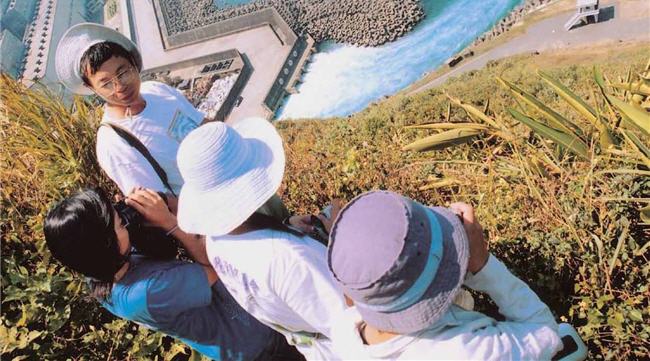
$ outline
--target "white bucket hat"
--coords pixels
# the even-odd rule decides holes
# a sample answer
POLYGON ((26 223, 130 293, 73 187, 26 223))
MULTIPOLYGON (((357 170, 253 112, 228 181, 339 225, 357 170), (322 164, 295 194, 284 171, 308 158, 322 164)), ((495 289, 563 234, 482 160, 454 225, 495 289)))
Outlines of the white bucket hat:
POLYGON ((277 192, 282 180, 285 164, 285 157, 281 138, 273 125, 265 119, 253 117, 241 120, 232 126, 219 122, 214 122, 203 125, 188 134, 180 145, 177 155, 177 162, 184 184, 179 195, 178 216, 179 226, 186 232, 211 236, 225 235, 240 225, 277 192))
POLYGON ((138 71, 142 71, 142 58, 137 48, 136 44, 122 34, 108 27, 94 23, 81 23, 72 27, 66 31, 58 43, 56 51, 55 64, 56 72, 59 79, 69 90, 76 94, 83 95, 89 95, 93 94, 92 90, 85 86, 80 73, 80 61, 84 53, 92 46, 98 43, 106 41, 114 42, 127 50, 132 56, 138 71))

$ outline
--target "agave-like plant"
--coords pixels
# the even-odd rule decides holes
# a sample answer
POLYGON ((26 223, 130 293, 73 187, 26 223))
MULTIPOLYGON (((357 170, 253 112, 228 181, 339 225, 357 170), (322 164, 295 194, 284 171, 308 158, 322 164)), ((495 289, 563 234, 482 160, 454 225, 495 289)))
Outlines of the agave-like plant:
MULTIPOLYGON (((541 71, 536 72, 544 82, 591 126, 583 127, 554 110, 533 95, 499 76, 495 79, 517 99, 518 108, 509 107, 505 110, 518 122, 528 127, 538 136, 555 144, 560 149, 574 155, 577 160, 593 162, 595 157, 602 155, 624 154, 631 155, 636 162, 650 169, 650 149, 647 144, 650 133, 650 60, 637 79, 632 79, 630 72, 627 78, 614 83, 607 80, 598 69, 594 67, 594 79, 602 96, 602 101, 592 106, 559 81, 541 71)), ((403 147, 403 150, 425 151, 436 150, 472 141, 481 135, 497 136, 517 148, 521 143, 521 139, 517 138, 507 122, 497 115, 491 116, 487 114, 487 104, 483 111, 452 96, 447 94, 451 104, 461 107, 474 122, 458 123, 450 123, 450 108, 445 122, 415 125, 405 127, 411 129, 441 129, 445 131, 420 139, 403 147)), ((519 158, 527 164, 527 168, 541 174, 545 174, 545 168, 559 169, 558 163, 550 159, 544 152, 528 143, 529 155, 519 158)), ((642 175, 647 175, 649 171, 641 169, 619 169, 613 171, 642 175)), ((639 209, 644 223, 650 222, 650 206, 639 209)))

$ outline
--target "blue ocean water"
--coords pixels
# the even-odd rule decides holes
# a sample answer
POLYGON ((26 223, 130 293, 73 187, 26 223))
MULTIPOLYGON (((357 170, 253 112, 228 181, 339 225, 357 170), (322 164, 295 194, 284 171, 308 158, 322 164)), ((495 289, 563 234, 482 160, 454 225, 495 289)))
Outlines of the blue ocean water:
POLYGON ((422 77, 424 73, 435 69, 447 59, 465 47, 509 13, 522 0, 424 0, 423 5, 427 15, 415 29, 397 41, 374 48, 364 48, 327 42, 323 43, 306 68, 300 85, 298 94, 290 95, 276 114, 277 119, 343 116, 362 110, 370 103, 384 96, 393 94, 422 77))
POLYGON ((218 8, 223 8, 241 5, 250 3, 254 1, 255 0, 213 0, 212 2, 213 6, 217 7, 218 8))

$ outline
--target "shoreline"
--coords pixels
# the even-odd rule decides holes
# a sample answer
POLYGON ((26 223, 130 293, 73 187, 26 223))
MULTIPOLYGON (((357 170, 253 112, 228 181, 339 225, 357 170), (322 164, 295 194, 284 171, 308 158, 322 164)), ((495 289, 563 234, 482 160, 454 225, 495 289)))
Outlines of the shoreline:
MULTIPOLYGON (((413 88, 418 88, 432 76, 437 74, 437 77, 441 77, 448 73, 453 72, 458 63, 460 67, 469 59, 475 58, 490 50, 492 47, 500 45, 498 41, 506 37, 513 29, 523 24, 534 13, 550 6, 565 1, 563 0, 524 0, 522 3, 514 7, 509 13, 469 44, 450 57, 447 61, 441 64, 435 68, 423 73, 420 78, 393 95, 405 92, 411 93, 413 88), (450 61, 455 64, 449 66, 450 61)), ((529 26, 536 22, 532 22, 529 26)))
POLYGON ((496 38, 510 31, 514 26, 523 21, 526 16, 551 4, 562 0, 524 0, 522 3, 516 6, 503 18, 490 29, 477 38, 477 39, 462 50, 459 53, 465 52, 466 50, 475 48, 478 45, 496 38))
POLYGON ((574 9, 574 3, 567 0, 554 0, 533 9, 510 26, 515 25, 513 31, 506 31, 497 36, 466 48, 457 54, 473 51, 472 56, 453 67, 442 65, 431 71, 396 94, 412 95, 441 85, 451 78, 487 66, 491 62, 497 62, 502 59, 521 54, 530 53, 534 55, 549 51, 562 51, 605 44, 621 44, 631 42, 646 42, 650 40, 644 26, 650 19, 650 8, 644 5, 642 1, 607 0, 601 2, 601 9, 607 9, 603 14, 617 14, 606 16, 597 23, 579 27, 569 31, 564 30, 564 24, 574 9))

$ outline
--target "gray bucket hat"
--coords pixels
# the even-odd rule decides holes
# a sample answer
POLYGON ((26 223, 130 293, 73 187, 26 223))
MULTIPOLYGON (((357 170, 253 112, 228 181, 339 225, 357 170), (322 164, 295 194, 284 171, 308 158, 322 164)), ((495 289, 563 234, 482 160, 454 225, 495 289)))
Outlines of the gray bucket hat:
POLYGON ((378 329, 401 334, 408 334, 422 330, 432 325, 448 310, 461 286, 466 272, 469 254, 469 242, 463 226, 458 216, 446 208, 425 206, 395 193, 386 191, 373 191, 358 196, 343 208, 333 225, 328 250, 328 262, 331 273, 348 297, 352 299, 365 322, 378 329))
POLYGON ((56 72, 59 79, 69 90, 76 94, 83 95, 91 95, 93 93, 84 83, 80 73, 80 60, 84 53, 92 46, 98 43, 106 41, 114 42, 127 50, 132 56, 138 71, 142 71, 142 58, 136 44, 119 32, 108 27, 94 23, 80 23, 68 29, 64 34, 57 45, 55 61, 56 72))

